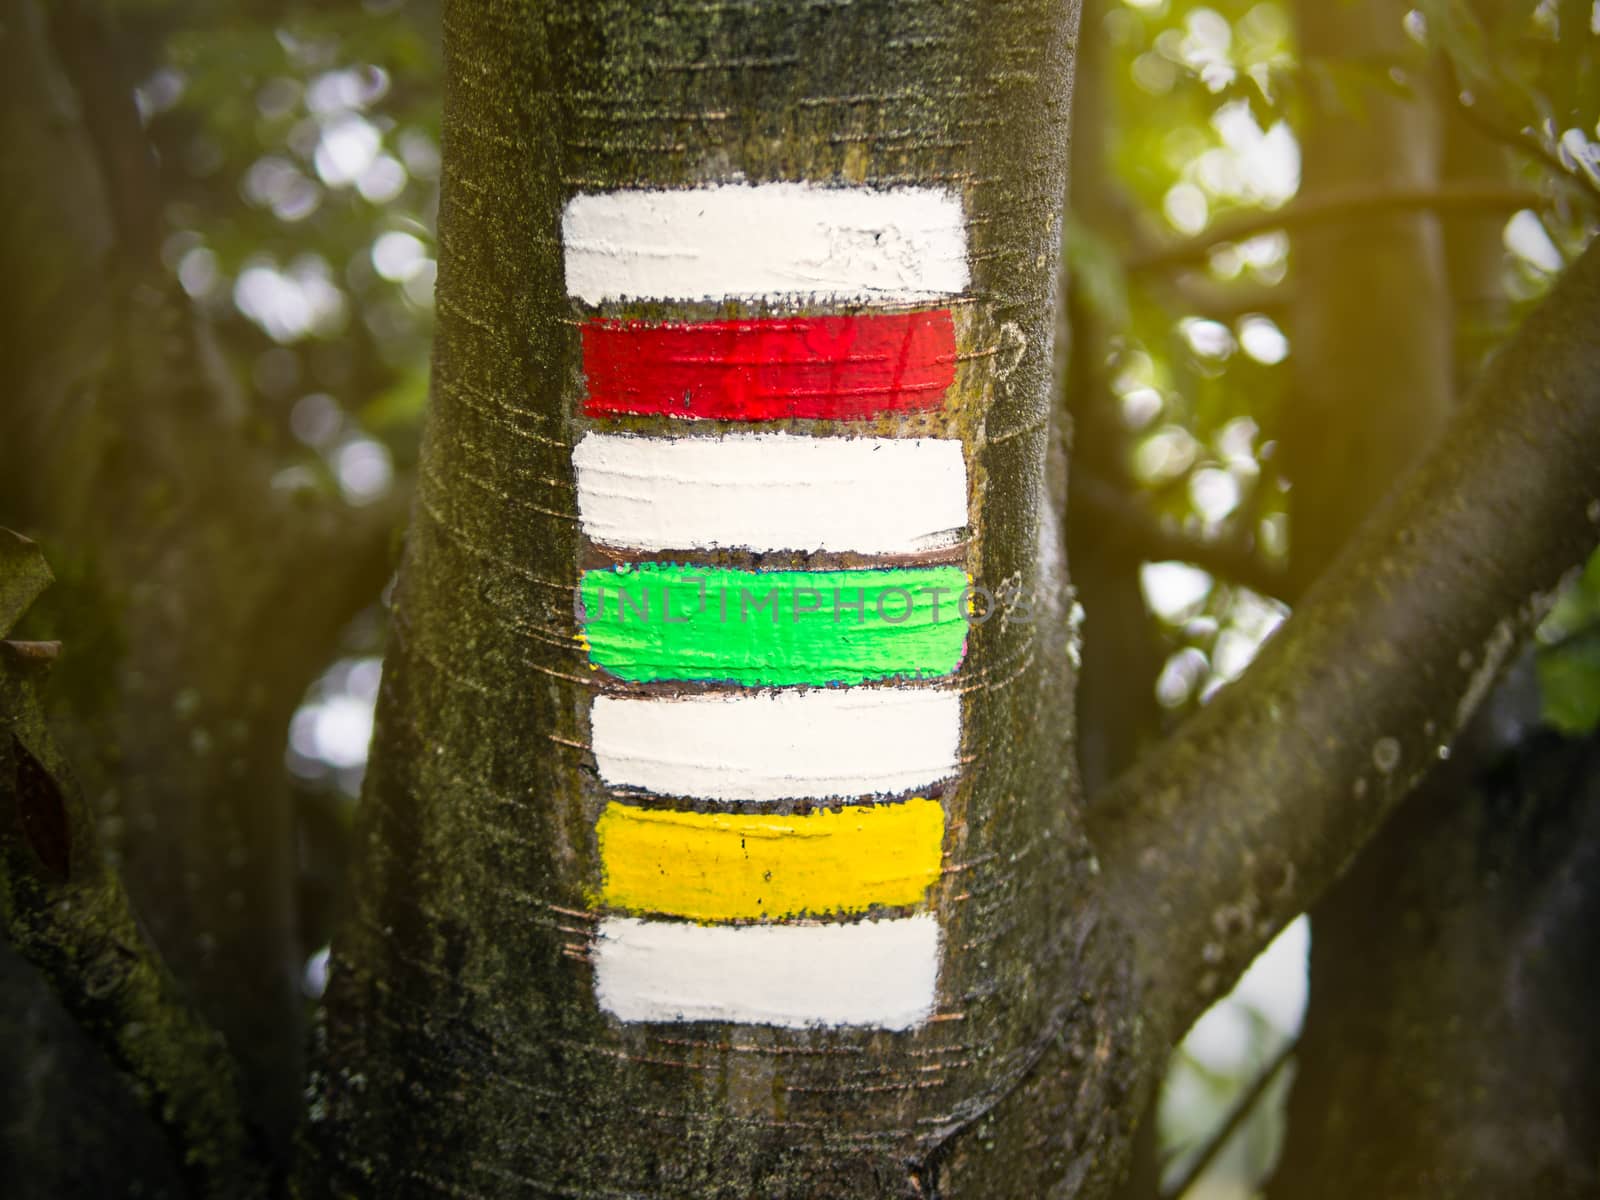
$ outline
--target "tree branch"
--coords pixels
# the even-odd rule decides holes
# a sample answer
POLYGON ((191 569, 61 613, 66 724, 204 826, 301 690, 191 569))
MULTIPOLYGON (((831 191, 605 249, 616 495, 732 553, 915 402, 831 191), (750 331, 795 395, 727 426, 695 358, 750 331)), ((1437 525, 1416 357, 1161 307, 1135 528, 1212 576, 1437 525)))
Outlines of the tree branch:
POLYGON ((1452 85, 1452 93, 1456 100, 1456 110, 1464 120, 1487 138, 1531 159, 1546 168, 1550 177, 1582 195, 1592 203, 1600 199, 1600 187, 1585 174, 1575 170, 1552 149, 1538 130, 1518 128, 1489 114, 1479 102, 1476 90, 1463 81, 1459 65, 1450 54, 1441 56, 1452 85))
POLYGON ((1215 248, 1272 232, 1376 213, 1515 211, 1544 203, 1538 192, 1493 181, 1446 184, 1442 186, 1407 189, 1360 187, 1331 192, 1312 200, 1297 200, 1277 210, 1245 213, 1222 220, 1194 237, 1137 254, 1126 264, 1130 274, 1191 266, 1204 261, 1215 248))
POLYGON ((1079 469, 1072 474, 1070 504, 1083 506, 1106 527, 1104 539, 1118 546, 1129 560, 1139 562, 1178 561, 1192 564, 1229 582, 1243 585, 1267 597, 1284 598, 1288 584, 1286 572, 1259 554, 1246 524, 1230 535, 1207 537, 1189 535, 1147 509, 1135 495, 1124 493, 1113 484, 1079 469))
POLYGON ((59 0, 49 8, 49 39, 78 100, 83 126, 91 139, 110 205, 119 249, 126 258, 153 256, 163 230, 161 189, 157 159, 143 129, 133 97, 133 86, 117 53, 115 19, 109 7, 80 0, 59 0))
MULTIPOLYGON (((265 1195, 267 1178, 258 1158, 259 1137, 246 1125, 233 1062, 222 1037, 197 1015, 139 929, 122 882, 103 860, 92 815, 41 715, 37 693, 55 657, 40 643, 0 642, 0 924, 10 942, 41 972, 77 1022, 133 1082, 138 1099, 163 1128, 194 1195, 230 1197, 265 1195)), ((35 547, 27 575, 37 578, 43 559, 35 547)), ((17 574, 7 562, 0 588, 17 574)))
POLYGON ((1600 247, 1597 241, 1573 266, 1496 361, 1450 431, 1393 502, 1368 522, 1246 674, 1166 743, 1112 785, 1091 810, 1092 833, 1107 877, 1111 908, 1131 926, 1150 1019, 1168 1038, 1180 1032, 1282 927, 1322 893, 1403 795, 1440 757, 1544 609, 1559 577, 1594 549, 1600 522, 1600 353, 1592 335, 1600 313, 1600 247))

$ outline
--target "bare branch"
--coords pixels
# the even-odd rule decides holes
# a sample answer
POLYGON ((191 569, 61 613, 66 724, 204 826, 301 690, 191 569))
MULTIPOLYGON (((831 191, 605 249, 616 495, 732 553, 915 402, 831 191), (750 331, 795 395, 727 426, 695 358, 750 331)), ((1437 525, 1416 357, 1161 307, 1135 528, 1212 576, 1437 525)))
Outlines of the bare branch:
POLYGON ((1176 561, 1189 563, 1232 583, 1243 585, 1267 597, 1285 598, 1288 584, 1286 573, 1259 552, 1245 520, 1233 533, 1215 537, 1195 536, 1158 517, 1141 503, 1138 496, 1125 493, 1105 480, 1086 474, 1081 468, 1072 476, 1070 504, 1083 506, 1108 527, 1108 541, 1120 546, 1130 560, 1143 562, 1176 561))
POLYGON ((1449 54, 1442 56, 1456 100, 1456 112, 1468 123, 1489 139, 1533 160, 1546 168, 1550 177, 1587 198, 1592 203, 1600 199, 1600 185, 1559 156, 1538 130, 1514 127, 1510 120, 1490 114, 1480 102, 1477 94, 1463 81, 1460 67, 1449 54))
POLYGON ((1169 1037, 1184 1028, 1278 931, 1325 890, 1402 796, 1440 759, 1525 634, 1545 611, 1553 584, 1593 549, 1600 531, 1600 352, 1592 333, 1600 314, 1600 243, 1575 264, 1498 358, 1441 444, 1317 583, 1250 671, 1155 752, 1112 785, 1091 810, 1092 832, 1108 878, 1112 909, 1132 926, 1150 1016, 1169 1037))

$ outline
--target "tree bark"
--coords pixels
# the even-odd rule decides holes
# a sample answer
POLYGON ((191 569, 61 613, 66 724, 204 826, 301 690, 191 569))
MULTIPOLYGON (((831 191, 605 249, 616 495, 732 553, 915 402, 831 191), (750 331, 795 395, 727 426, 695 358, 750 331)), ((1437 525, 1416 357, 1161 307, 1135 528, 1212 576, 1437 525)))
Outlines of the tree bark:
MULTIPOLYGON (((1588 334, 1600 305, 1600 251, 1590 252, 1509 350, 1448 448, 1357 546, 1336 582, 1314 592, 1250 676, 1083 813, 1071 749, 1074 660, 1057 514, 1066 489, 1050 411, 1052 311, 1074 34, 1070 7, 962 2, 542 5, 457 0, 444 13, 449 46, 439 351, 418 501, 364 808, 354 912, 338 943, 297 1185, 301 1194, 1099 1196, 1110 1187, 1171 1040, 1288 918, 1324 889, 1478 697, 1552 578, 1593 546, 1600 406, 1588 334), (735 180, 953 187, 963 201, 975 285, 958 299, 958 404, 924 424, 885 418, 873 433, 942 432, 961 440, 974 483, 963 569, 1029 602, 973 629, 961 670, 964 775, 940 796, 950 830, 932 903, 945 937, 937 1013, 914 1032, 617 1023, 596 1006, 592 975, 597 816, 609 798, 584 747, 596 678, 579 643, 574 584, 582 559, 570 454, 582 421, 578 308, 566 299, 557 233, 562 203, 576 192, 735 180)), ((282 724, 339 606, 305 579, 361 579, 341 512, 262 501, 269 465, 184 344, 156 339, 173 307, 145 273, 107 270, 114 235, 84 136, 50 160, 52 107, 6 106, 50 170, 12 169, 19 213, 0 243, 15 277, 36 282, 27 321, 2 326, 30 401, 2 443, 4 499, 84 556, 89 609, 107 597, 127 643, 88 649, 114 694, 58 696, 96 802, 126 775, 130 812, 156 814, 128 844, 129 890, 160 913, 163 946, 230 1036, 268 1113, 293 1108, 294 1058, 249 1040, 254 1023, 288 1007, 277 772, 282 724), (58 261, 29 244, 55 204, 83 229, 58 261), (230 718, 257 723, 236 756, 207 758, 230 718), (235 922, 231 897, 259 869, 265 877, 235 922), (247 834, 273 847, 268 855, 232 855, 247 834), (186 872, 174 896, 159 886, 167 862, 186 872), (258 963, 238 930, 266 930, 258 963)), ((95 914, 48 903, 19 911, 99 937, 95 914)), ((95 981, 55 969, 71 1001, 93 1008, 95 981)), ((61 937, 24 943, 32 962, 60 968, 61 937)), ((5 29, 39 27, 37 6, 17 2, 5 29)), ((104 1020, 92 1026, 104 1046, 138 1031, 104 1020)))
POLYGON ((324 1149, 302 1186, 435 1194, 922 1196, 1074 1194, 1116 1160, 1126 1117, 1106 1099, 1125 1079, 1132 1041, 1123 956, 1104 951, 1066 740, 1036 736, 1071 719, 1064 566, 1047 483, 1055 284, 1076 12, 1072 5, 872 4, 451 5, 445 12, 447 78, 438 351, 420 494, 402 575, 363 820, 355 915, 337 942, 312 1138, 324 1149), (1020 585, 1034 620, 975 625, 962 669, 965 777, 944 795, 951 835, 932 903, 945 933, 937 1015, 914 1033, 705 1024, 621 1024, 597 1010, 590 964, 598 818, 606 798, 584 750, 593 675, 576 641, 573 586, 580 562, 570 449, 581 432, 574 311, 563 296, 558 217, 571 194, 613 188, 795 179, 886 188, 914 184, 956 188, 966 206, 974 285, 958 305, 959 401, 945 428, 967 446, 978 483, 966 567, 976 581, 1020 585))
POLYGON ((1313 1002, 1290 1106, 1286 1153, 1271 1194, 1308 1200, 1366 1194, 1400 1198, 1486 1198, 1523 1194, 1558 1200, 1594 1195, 1600 1179, 1592 1151, 1600 1132, 1593 1096, 1600 1079, 1600 1046, 1592 1019, 1594 923, 1600 913, 1592 880, 1600 860, 1600 760, 1594 739, 1573 743, 1546 732, 1530 735, 1490 768, 1451 765, 1406 805, 1327 900, 1334 919, 1320 920, 1314 933, 1313 1002))

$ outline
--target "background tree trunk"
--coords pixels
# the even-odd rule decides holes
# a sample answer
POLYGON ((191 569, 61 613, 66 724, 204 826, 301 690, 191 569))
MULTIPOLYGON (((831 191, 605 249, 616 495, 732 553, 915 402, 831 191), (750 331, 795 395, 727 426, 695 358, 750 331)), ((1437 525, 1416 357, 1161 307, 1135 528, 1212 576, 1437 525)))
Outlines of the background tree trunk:
MULTIPOLYGON (((1380 504, 1409 467, 1424 454, 1447 423, 1453 402, 1450 297, 1437 219, 1428 212, 1375 212, 1298 231, 1293 240, 1293 265, 1298 281, 1290 311, 1291 387, 1284 420, 1283 449, 1291 493, 1291 588, 1297 594, 1326 569, 1366 513, 1380 504)), ((1360 183, 1400 191, 1437 185, 1440 154, 1436 114, 1425 98, 1424 56, 1403 31, 1405 5, 1386 0, 1331 5, 1305 0, 1295 6, 1306 85, 1300 199, 1307 204, 1360 183), (1400 72, 1417 94, 1396 93, 1389 71, 1400 72)))
MULTIPOLYGON (((1078 761, 1085 793, 1091 795, 1132 762, 1140 746, 1159 734, 1160 714, 1154 687, 1164 656, 1140 589, 1141 545, 1105 515, 1111 497, 1130 502, 1138 491, 1128 468, 1128 434, 1110 384, 1112 341, 1108 320, 1069 276, 1065 317, 1070 317, 1071 351, 1061 394, 1071 436, 1071 501, 1067 508, 1068 549, 1076 594, 1084 612, 1084 642, 1077 694, 1078 761)), ((1086 0, 1082 15, 1084 34, 1074 85, 1073 168, 1068 212, 1088 235, 1118 247, 1128 232, 1127 200, 1116 192, 1116 174, 1108 153, 1117 117, 1110 83, 1111 49, 1102 22, 1106 14, 1105 0, 1086 0)))
MULTIPOLYGON (((1131 763, 1140 749, 1159 735, 1161 716, 1154 685, 1163 663, 1163 650, 1146 607, 1140 581, 1141 546, 1126 537, 1124 528, 1104 517, 1108 503, 1133 501, 1138 493, 1128 468, 1128 435, 1109 378, 1112 369, 1110 323, 1070 270, 1067 274, 1063 326, 1070 331, 1068 365, 1061 391, 1065 431, 1070 434, 1069 502, 1067 506, 1067 544, 1075 594, 1083 612, 1082 653, 1075 699, 1077 760, 1082 790, 1089 798, 1131 763)), ((1081 16, 1083 34, 1075 72, 1069 218, 1089 236, 1118 247, 1127 231, 1127 199, 1119 194, 1109 151, 1115 131, 1111 44, 1103 25, 1107 0, 1085 0, 1081 16)), ((1155 1105, 1159 1088, 1151 1088, 1146 1111, 1139 1116, 1127 1174, 1119 1195, 1141 1200, 1156 1194, 1160 1161, 1155 1105)))
POLYGON ((1589 1000, 1593 993, 1592 932, 1598 909, 1590 881, 1600 855, 1595 744, 1533 732, 1489 770, 1478 757, 1448 768, 1407 804, 1317 911, 1314 939, 1313 994, 1290 1110, 1288 1143, 1272 1194, 1313 1200, 1361 1192, 1397 1197, 1591 1196, 1599 1181, 1592 1151, 1600 1132, 1593 1099, 1600 1063, 1589 1000))

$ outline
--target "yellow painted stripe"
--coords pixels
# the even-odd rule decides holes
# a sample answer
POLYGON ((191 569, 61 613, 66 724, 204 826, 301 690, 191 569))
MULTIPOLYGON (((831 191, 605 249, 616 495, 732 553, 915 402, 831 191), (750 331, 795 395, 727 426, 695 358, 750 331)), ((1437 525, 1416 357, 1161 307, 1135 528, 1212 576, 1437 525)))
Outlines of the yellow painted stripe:
POLYGON ((704 813, 651 809, 612 802, 596 825, 604 875, 602 902, 614 908, 712 921, 860 912, 874 905, 899 906, 918 904, 940 872, 944 819, 940 802, 920 797, 899 803, 814 810, 806 815, 704 813))

